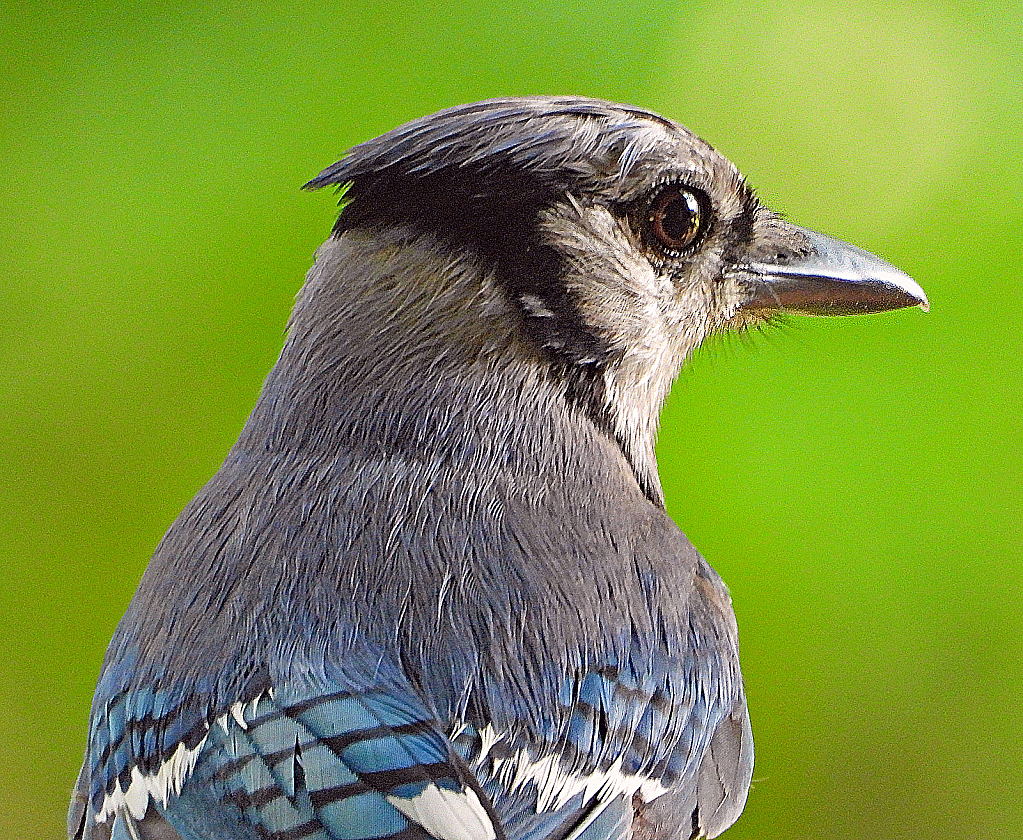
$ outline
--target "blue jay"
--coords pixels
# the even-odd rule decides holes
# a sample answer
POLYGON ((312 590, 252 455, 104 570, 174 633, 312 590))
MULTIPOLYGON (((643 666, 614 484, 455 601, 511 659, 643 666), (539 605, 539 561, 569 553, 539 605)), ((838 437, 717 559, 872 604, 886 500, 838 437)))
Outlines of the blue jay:
POLYGON ((780 312, 846 314, 928 304, 911 278, 865 251, 792 225, 763 207, 732 164, 684 128, 645 110, 581 98, 507 98, 447 109, 360 144, 306 186, 342 189, 342 210, 297 299, 284 348, 235 447, 162 539, 108 648, 93 702, 86 754, 69 812, 69 835, 77 840, 650 840, 717 836, 744 807, 752 772, 753 750, 730 598, 725 585, 666 514, 654 453, 658 411, 682 363, 709 334, 761 324, 780 312))

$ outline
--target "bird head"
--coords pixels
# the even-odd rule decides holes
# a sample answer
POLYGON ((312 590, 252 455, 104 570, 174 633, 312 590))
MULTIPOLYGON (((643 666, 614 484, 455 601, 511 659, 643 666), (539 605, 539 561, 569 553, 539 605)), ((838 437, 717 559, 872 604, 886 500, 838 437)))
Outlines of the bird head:
POLYGON ((659 497, 653 454, 659 408, 683 362, 709 334, 759 324, 776 313, 846 314, 928 304, 922 289, 904 273, 864 251, 789 223, 762 205, 735 166, 688 130, 654 113, 588 98, 504 98, 453 108, 413 121, 360 145, 307 184, 307 189, 335 185, 344 190, 341 211, 327 249, 349 242, 343 257, 321 252, 323 270, 311 272, 308 299, 332 293, 345 275, 344 308, 357 310, 361 277, 375 277, 364 295, 379 302, 382 285, 395 292, 387 317, 403 352, 444 355, 444 333, 467 346, 495 331, 509 337, 516 364, 543 368, 601 428, 619 443, 650 496, 659 497), (411 297, 421 300, 414 318, 393 315, 411 297), (376 269, 351 268, 367 250, 376 252, 376 269), (450 307, 452 294, 477 303, 450 307), (425 262, 434 267, 428 272, 407 269, 425 262), (381 273, 381 259, 396 267, 381 273))

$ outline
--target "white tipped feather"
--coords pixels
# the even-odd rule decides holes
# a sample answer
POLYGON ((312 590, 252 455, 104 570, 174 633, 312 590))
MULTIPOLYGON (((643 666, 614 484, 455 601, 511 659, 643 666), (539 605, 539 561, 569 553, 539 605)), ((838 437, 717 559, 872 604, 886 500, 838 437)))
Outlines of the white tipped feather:
POLYGON ((488 814, 475 792, 470 788, 464 788, 460 791, 445 790, 432 783, 415 797, 405 798, 387 795, 386 800, 403 814, 438 840, 496 840, 496 832, 488 814))
POLYGON ((239 702, 234 704, 230 707, 230 713, 238 725, 243 730, 248 730, 248 725, 244 719, 245 709, 244 704, 239 702))
POLYGON ((95 815, 95 823, 104 823, 119 810, 124 809, 136 820, 142 820, 152 799, 165 807, 170 798, 180 792, 183 783, 194 768, 205 742, 204 738, 193 748, 188 750, 183 743, 179 743, 175 751, 153 774, 145 775, 136 767, 132 769, 128 789, 123 791, 119 783, 115 784, 115 790, 107 795, 95 815))
POLYGON ((597 798, 608 802, 621 794, 630 797, 638 793, 646 801, 650 801, 668 791, 659 781, 640 774, 629 774, 622 771, 622 758, 620 757, 606 769, 587 773, 573 773, 565 770, 558 755, 552 754, 535 760, 526 749, 520 749, 513 757, 493 760, 494 776, 513 792, 532 782, 536 785, 536 813, 562 808, 575 796, 581 793, 585 799, 597 798))

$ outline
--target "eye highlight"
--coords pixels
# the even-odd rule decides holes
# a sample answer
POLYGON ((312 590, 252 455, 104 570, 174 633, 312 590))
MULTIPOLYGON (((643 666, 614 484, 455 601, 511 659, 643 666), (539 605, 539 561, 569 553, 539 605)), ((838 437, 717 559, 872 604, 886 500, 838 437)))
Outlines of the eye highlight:
POLYGON ((705 208, 707 199, 697 192, 678 185, 672 185, 661 190, 650 203, 646 221, 648 234, 659 248, 673 255, 683 252, 695 242, 705 230, 709 216, 705 208))

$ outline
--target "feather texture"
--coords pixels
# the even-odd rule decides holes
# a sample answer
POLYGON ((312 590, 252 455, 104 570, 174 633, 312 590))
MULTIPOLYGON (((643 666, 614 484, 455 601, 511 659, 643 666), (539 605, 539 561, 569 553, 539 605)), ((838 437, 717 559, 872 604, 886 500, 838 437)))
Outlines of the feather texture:
POLYGON ((285 346, 241 435, 219 471, 183 511, 160 544, 108 650, 92 709, 86 758, 69 813, 69 834, 81 840, 652 840, 718 834, 733 822, 744 805, 754 760, 730 599, 726 587, 666 514, 654 456, 658 410, 678 369, 706 336, 753 319, 747 308, 768 255, 788 265, 806 257, 815 241, 762 208, 733 165, 685 129, 640 109, 577 98, 501 99, 440 112, 363 144, 308 184, 348 187, 333 237, 321 248, 294 309, 285 346), (670 254, 652 238, 651 203, 667 183, 705 213, 692 249, 670 254))

